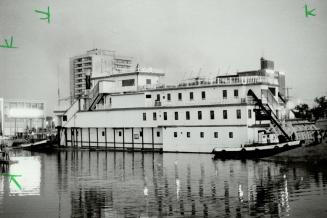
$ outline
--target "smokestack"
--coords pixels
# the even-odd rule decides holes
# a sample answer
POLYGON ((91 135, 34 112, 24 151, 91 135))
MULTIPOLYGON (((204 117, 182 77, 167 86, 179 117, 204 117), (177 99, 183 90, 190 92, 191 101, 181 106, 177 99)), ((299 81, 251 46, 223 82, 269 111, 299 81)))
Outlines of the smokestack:
POLYGON ((260 59, 261 70, 267 69, 274 70, 274 62, 269 60, 265 60, 262 56, 260 59))

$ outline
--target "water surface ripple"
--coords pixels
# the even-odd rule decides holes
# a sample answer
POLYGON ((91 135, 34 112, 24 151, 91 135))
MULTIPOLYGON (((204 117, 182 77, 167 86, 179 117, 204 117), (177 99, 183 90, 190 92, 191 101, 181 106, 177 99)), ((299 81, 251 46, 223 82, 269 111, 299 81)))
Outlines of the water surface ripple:
POLYGON ((62 151, 48 154, 17 151, 11 155, 19 162, 10 166, 10 174, 22 175, 16 179, 22 186, 21 191, 6 177, 0 175, 0 217, 167 217, 256 217, 267 216, 280 217, 284 216, 297 217, 327 217, 327 172, 326 167, 310 167, 306 165, 290 165, 263 161, 219 160, 212 160, 210 155, 205 154, 141 153, 108 152, 100 151, 62 151))

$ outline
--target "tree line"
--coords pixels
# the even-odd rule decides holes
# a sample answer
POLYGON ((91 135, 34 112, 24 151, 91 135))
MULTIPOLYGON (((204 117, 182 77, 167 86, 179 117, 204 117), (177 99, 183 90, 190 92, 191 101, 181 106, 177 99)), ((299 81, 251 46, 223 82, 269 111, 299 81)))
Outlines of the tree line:
POLYGON ((327 101, 326 96, 321 96, 323 97, 316 97, 314 100, 315 105, 311 108, 307 105, 309 104, 302 104, 296 105, 293 111, 296 117, 296 118, 300 118, 310 120, 315 120, 315 121, 321 118, 326 118, 327 116, 327 101))

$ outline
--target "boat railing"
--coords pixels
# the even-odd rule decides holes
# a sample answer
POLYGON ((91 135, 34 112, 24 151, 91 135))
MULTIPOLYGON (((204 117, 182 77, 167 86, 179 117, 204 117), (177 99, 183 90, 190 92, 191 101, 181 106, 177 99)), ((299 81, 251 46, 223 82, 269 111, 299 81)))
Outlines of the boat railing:
POLYGON ((202 86, 223 85, 233 85, 248 84, 267 83, 271 84, 278 85, 278 80, 276 79, 263 76, 248 76, 236 77, 231 76, 229 77, 225 77, 214 79, 208 79, 199 81, 187 82, 183 82, 176 85, 155 84, 149 85, 138 86, 138 90, 142 91, 143 90, 169 89, 174 88, 191 87, 202 86))
MULTIPOLYGON (((238 104, 255 103, 253 102, 248 102, 246 98, 225 99, 220 99, 212 98, 211 99, 207 99, 202 102, 201 104, 212 105, 219 105, 238 104)), ((193 105, 199 105, 199 101, 162 101, 164 102, 160 102, 160 105, 159 104, 159 102, 154 102, 154 106, 184 106, 193 105)))

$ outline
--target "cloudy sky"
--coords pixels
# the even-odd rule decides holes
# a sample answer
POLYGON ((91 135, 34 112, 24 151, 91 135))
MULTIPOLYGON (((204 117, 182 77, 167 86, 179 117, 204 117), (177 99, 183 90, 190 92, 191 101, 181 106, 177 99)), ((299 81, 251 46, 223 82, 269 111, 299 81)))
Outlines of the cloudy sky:
POLYGON ((80 0, 0 0, 0 44, 13 35, 15 49, 0 48, 0 96, 13 99, 38 99, 46 101, 48 114, 57 106, 58 77, 61 97, 69 97, 69 57, 83 53, 94 48, 116 50, 118 54, 134 57, 135 62, 145 67, 150 66, 161 69, 167 74, 167 82, 173 82, 186 77, 199 75, 212 77, 218 74, 233 73, 237 71, 258 69, 261 56, 275 61, 275 69, 287 72, 287 85, 291 88, 290 92, 295 101, 299 99, 310 104, 315 96, 327 95, 327 1, 321 0, 247 0, 80 0), (50 25, 33 10, 45 10, 49 5, 51 13, 50 25), (304 11, 305 2, 310 9, 316 8, 317 16, 306 18, 304 11))

